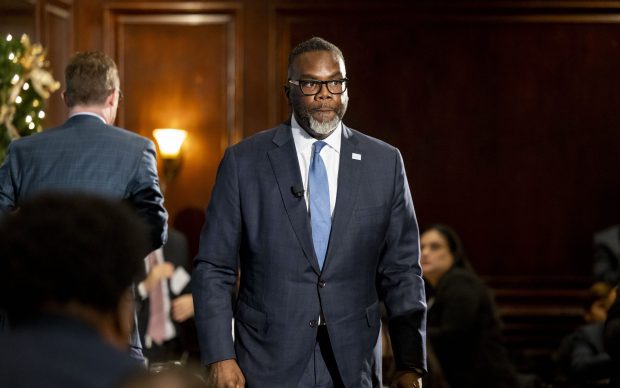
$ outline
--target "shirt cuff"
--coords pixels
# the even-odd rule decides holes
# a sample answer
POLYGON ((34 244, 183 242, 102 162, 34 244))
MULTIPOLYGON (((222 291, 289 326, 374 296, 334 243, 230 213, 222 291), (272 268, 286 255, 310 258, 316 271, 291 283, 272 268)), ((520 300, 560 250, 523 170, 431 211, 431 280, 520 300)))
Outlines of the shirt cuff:
POLYGON ((142 301, 148 297, 148 293, 145 287, 143 282, 140 282, 137 287, 139 295, 140 295, 142 301))

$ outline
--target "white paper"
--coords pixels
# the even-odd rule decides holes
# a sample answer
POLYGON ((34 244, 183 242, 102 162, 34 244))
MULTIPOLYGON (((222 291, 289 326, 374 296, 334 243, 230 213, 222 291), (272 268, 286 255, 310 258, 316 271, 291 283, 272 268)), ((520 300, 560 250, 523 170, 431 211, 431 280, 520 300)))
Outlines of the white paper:
POLYGON ((352 159, 357 160, 361 160, 361 154, 357 153, 352 153, 352 159))
POLYGON ((190 276, 187 272, 182 266, 178 266, 175 270, 174 274, 170 279, 170 286, 171 290, 175 295, 179 295, 180 293, 190 281, 190 276))

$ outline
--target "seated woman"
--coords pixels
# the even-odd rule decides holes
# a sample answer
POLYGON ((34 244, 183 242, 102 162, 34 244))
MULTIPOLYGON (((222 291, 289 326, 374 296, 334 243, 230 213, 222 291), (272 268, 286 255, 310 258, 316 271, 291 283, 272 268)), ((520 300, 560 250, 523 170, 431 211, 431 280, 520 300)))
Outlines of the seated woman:
POLYGON ((421 261, 424 277, 429 286, 428 297, 427 337, 441 366, 444 377, 451 388, 468 387, 510 388, 519 386, 515 371, 500 341, 500 325, 493 299, 488 289, 473 271, 467 262, 458 235, 447 226, 437 224, 426 228, 421 235, 421 261))

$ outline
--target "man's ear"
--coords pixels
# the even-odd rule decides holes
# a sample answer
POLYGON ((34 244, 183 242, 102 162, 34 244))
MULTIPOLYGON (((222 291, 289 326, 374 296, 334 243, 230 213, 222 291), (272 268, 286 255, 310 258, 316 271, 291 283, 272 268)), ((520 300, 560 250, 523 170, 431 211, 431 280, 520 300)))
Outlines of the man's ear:
POLYGON ((112 107, 114 106, 114 102, 116 89, 113 89, 112 91, 107 97, 105 101, 105 106, 108 107, 112 107))
POLYGON ((116 310, 114 313, 114 319, 117 338, 120 343, 126 347, 127 341, 133 329, 134 321, 134 298, 130 288, 123 293, 120 299, 116 310))
POLYGON ((66 90, 63 90, 61 93, 61 97, 63 101, 67 107, 70 107, 70 102, 66 94, 66 90))
POLYGON ((291 106, 290 93, 290 87, 289 85, 285 85, 283 86, 285 95, 287 97, 288 105, 291 106))

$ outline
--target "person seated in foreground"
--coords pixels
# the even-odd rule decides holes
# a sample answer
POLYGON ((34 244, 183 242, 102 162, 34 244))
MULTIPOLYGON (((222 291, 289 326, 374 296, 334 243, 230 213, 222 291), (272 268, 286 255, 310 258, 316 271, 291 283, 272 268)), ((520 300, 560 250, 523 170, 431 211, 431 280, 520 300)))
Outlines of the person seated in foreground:
POLYGON ((132 283, 142 271, 143 259, 149 248, 147 237, 148 229, 129 207, 93 196, 70 194, 45 194, 22 204, 20 211, 5 216, 0 223, 0 306, 6 309, 13 329, 0 337, 0 386, 16 388, 59 387, 118 387, 129 378, 146 372, 143 366, 129 357, 127 339, 132 330, 134 298, 131 291, 132 283))

